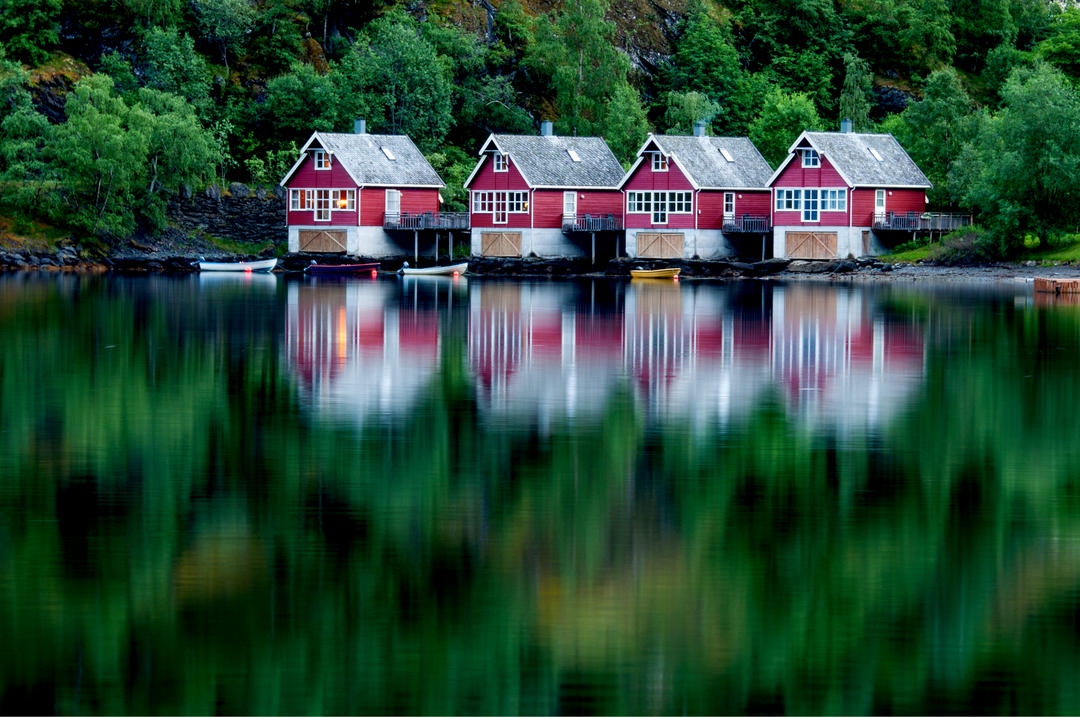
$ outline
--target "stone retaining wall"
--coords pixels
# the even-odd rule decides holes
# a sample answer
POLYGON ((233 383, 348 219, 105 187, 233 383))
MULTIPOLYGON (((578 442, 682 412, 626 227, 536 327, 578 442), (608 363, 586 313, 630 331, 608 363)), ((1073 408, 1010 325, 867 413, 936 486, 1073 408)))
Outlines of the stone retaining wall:
POLYGON ((170 221, 183 231, 194 233, 202 232, 234 241, 260 244, 272 241, 276 244, 283 244, 287 241, 286 214, 283 191, 279 186, 272 191, 261 188, 253 190, 242 184, 232 183, 224 194, 218 187, 211 186, 204 192, 186 199, 178 198, 169 204, 168 213, 170 221))

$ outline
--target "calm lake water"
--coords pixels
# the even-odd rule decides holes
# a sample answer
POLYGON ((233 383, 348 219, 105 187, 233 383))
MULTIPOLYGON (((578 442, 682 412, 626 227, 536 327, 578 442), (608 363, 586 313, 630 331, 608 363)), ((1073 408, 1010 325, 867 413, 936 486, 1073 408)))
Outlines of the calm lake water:
POLYGON ((1080 713, 1080 306, 1038 306, 1024 286, 980 288, 752 283, 495 282, 474 280, 292 280, 267 276, 116 279, 0 277, 0 699, 2 713, 1080 713))

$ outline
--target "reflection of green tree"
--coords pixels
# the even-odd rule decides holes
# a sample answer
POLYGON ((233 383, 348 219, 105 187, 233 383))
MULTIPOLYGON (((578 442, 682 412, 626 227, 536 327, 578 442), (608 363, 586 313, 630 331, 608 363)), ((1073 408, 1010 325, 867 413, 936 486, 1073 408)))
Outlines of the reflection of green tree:
POLYGON ((1080 581, 1077 420, 1069 399, 1079 393, 1071 358, 1080 344, 1076 313, 893 298, 882 310, 926 329, 925 390, 878 435, 845 440, 798 427, 774 396, 725 430, 646 422, 627 385, 613 393, 595 419, 557 422, 544 432, 479 411, 466 367, 460 316, 446 317, 441 367, 414 411, 359 430, 325 422, 299 408, 280 353, 281 299, 223 290, 202 295, 185 282, 0 282, 0 405, 0 642, 17 647, 0 654, 0 703, 68 712, 694 712, 1077 711, 1075 597, 1080 581))

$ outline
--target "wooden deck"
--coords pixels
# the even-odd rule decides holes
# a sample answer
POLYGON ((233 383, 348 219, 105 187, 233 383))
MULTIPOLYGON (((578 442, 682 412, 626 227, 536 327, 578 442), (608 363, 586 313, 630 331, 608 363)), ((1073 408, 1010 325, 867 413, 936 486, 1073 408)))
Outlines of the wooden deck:
POLYGON ((744 214, 740 216, 725 217, 722 226, 723 233, 738 234, 762 234, 771 231, 770 221, 770 217, 766 216, 761 216, 744 214))
POLYGON ((565 233, 584 232, 620 231, 624 228, 622 218, 614 215, 583 214, 574 216, 564 216, 562 222, 562 231, 565 233))
POLYGON ((456 212, 436 213, 432 212, 416 213, 403 213, 397 214, 387 214, 384 218, 384 230, 406 230, 410 231, 423 230, 445 230, 458 229, 462 230, 470 228, 470 218, 468 212, 456 212))
POLYGON ((908 212, 899 214, 888 211, 883 217, 875 218, 873 226, 875 230, 919 233, 920 232, 938 232, 945 233, 972 225, 972 215, 941 213, 926 213, 908 212))

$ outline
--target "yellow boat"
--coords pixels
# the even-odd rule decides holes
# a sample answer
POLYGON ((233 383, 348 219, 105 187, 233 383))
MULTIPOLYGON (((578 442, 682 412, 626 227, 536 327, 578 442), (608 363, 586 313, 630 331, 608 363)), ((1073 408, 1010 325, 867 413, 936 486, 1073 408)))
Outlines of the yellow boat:
POLYGON ((635 268, 631 270, 631 277, 637 279, 677 279, 681 268, 667 268, 653 269, 635 268))

